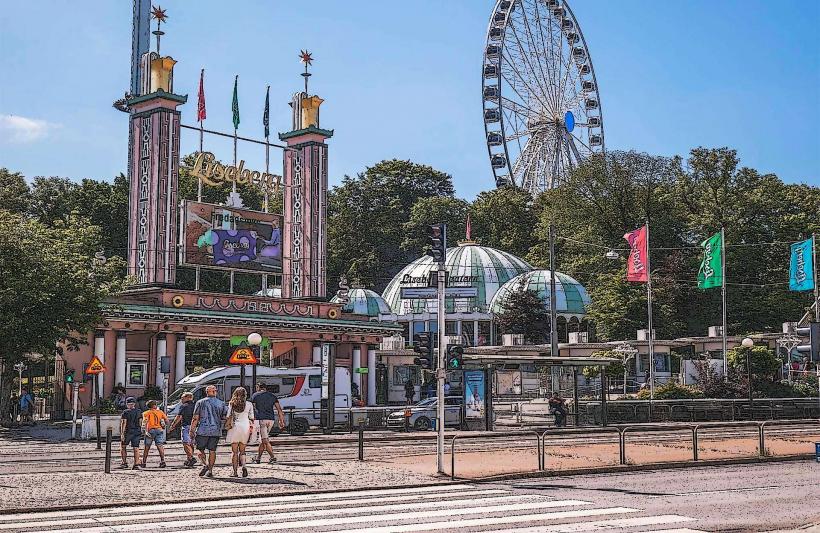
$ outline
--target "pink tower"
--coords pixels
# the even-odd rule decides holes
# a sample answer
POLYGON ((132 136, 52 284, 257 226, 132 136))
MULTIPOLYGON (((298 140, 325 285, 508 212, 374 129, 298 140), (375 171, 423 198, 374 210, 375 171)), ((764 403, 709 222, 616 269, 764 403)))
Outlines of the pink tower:
POLYGON ((155 52, 144 53, 141 59, 141 95, 130 97, 126 102, 130 114, 129 177, 130 182, 129 203, 128 274, 133 277, 137 285, 169 285, 175 283, 176 258, 177 198, 180 124, 180 114, 177 107, 187 101, 187 96, 173 94, 173 67, 176 62, 170 57, 161 57, 155 52))
POLYGON ((284 199, 284 220, 282 297, 287 298, 324 298, 326 294, 326 221, 328 174, 328 147, 325 141, 333 135, 333 131, 321 129, 319 125, 319 108, 323 100, 317 96, 309 96, 307 90, 307 67, 310 63, 310 55, 304 51, 302 56, 306 66, 305 91, 295 94, 291 103, 292 111, 292 131, 278 135, 281 141, 285 141, 289 148, 284 151, 283 171, 285 188, 284 199))

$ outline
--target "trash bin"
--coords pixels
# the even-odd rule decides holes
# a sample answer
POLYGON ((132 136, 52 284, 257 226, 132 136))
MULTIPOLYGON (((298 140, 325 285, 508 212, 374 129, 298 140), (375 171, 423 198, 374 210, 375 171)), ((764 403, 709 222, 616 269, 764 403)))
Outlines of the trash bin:
POLYGON ((816 442, 815 445, 815 452, 816 460, 819 464, 820 462, 820 442, 816 442))
MULTIPOLYGON (((438 418, 433 418, 431 421, 431 430, 433 431, 437 431, 438 418)), ((820 446, 820 443, 818 443, 818 446, 820 446)))

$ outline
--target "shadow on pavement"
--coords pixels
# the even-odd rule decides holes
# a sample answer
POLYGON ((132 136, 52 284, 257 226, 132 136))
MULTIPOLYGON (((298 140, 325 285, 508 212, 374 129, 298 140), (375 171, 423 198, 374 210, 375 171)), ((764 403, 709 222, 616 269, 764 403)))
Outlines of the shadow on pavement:
POLYGON ((243 478, 221 477, 216 477, 211 480, 229 483, 232 483, 244 485, 260 485, 264 484, 277 485, 307 486, 306 483, 289 480, 275 477, 267 477, 257 478, 253 477, 243 478))

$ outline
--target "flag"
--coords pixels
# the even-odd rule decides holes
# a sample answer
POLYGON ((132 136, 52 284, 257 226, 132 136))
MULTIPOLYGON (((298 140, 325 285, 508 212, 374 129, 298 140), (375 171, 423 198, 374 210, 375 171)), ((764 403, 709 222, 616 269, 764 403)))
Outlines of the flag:
POLYGON ((466 223, 465 238, 467 241, 471 240, 471 220, 469 212, 467 215, 466 223))
POLYGON ((269 136, 269 86, 267 87, 266 96, 264 110, 262 122, 264 127, 264 137, 267 139, 269 136))
POLYGON ((204 69, 202 69, 200 79, 199 85, 198 102, 198 116, 197 120, 202 121, 206 119, 206 109, 204 87, 204 69))
POLYGON ((233 91, 232 109, 233 115, 233 120, 234 128, 237 129, 240 122, 239 110, 238 93, 238 74, 235 78, 235 83, 233 91))
POLYGON ((648 252, 647 231, 647 226, 644 226, 626 234, 622 237, 629 243, 630 248, 630 252, 627 264, 627 281, 636 282, 648 282, 649 274, 647 267, 648 252))
POLYGON ((700 244, 704 250, 703 256, 698 275, 698 288, 705 289, 723 286, 723 275, 722 266, 723 250, 722 233, 718 232, 700 244))
POLYGON ((793 291, 806 291, 815 289, 813 256, 814 236, 804 241, 792 244, 791 248, 789 289, 793 291))

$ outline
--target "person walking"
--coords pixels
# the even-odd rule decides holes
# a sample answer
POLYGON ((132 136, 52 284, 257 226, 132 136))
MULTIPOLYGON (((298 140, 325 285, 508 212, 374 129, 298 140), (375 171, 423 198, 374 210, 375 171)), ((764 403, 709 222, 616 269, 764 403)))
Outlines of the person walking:
POLYGON ((262 454, 267 451, 269 458, 269 463, 274 463, 276 460, 270 440, 271 432, 274 426, 274 422, 278 417, 278 426, 281 431, 285 428, 284 413, 276 395, 267 390, 267 385, 264 383, 257 383, 257 391, 251 397, 251 403, 253 403, 255 410, 255 417, 259 425, 260 441, 257 455, 253 462, 260 465, 262 454))
POLYGON ((233 472, 230 477, 238 477, 238 469, 241 465, 242 477, 247 477, 248 473, 245 463, 245 452, 246 444, 253 429, 254 419, 254 413, 253 404, 247 400, 247 393, 245 387, 238 387, 234 391, 229 404, 228 418, 226 424, 228 430, 226 439, 231 444, 233 472))
POLYGON ((193 416, 194 409, 193 394, 188 391, 181 396, 181 408, 168 429, 169 433, 173 431, 177 426, 181 426, 181 441, 187 458, 183 465, 190 468, 196 465, 197 461, 193 454, 193 441, 190 434, 190 428, 193 416))
POLYGON ((19 399, 20 413, 20 424, 33 421, 32 415, 34 404, 34 399, 31 393, 30 394, 26 388, 23 388, 19 399))
POLYGON ((156 400, 149 400, 147 403, 148 410, 143 413, 143 422, 145 429, 145 433, 144 450, 142 462, 142 467, 146 466, 147 461, 152 443, 156 445, 160 458, 159 468, 166 468, 164 449, 165 439, 165 429, 168 419, 164 411, 158 408, 156 400))
POLYGON ((554 392, 552 396, 548 401, 550 413, 554 415, 555 421, 555 427, 565 427, 566 423, 567 410, 566 407, 566 400, 560 396, 557 392, 554 392))
POLYGON ((217 445, 222 433, 222 425, 227 413, 227 405, 217 397, 217 387, 209 384, 206 388, 206 396, 195 403, 190 430, 190 434, 193 439, 203 466, 199 475, 213 478, 213 469, 215 462, 217 445), (208 450, 208 455, 206 460, 205 450, 208 450))
POLYGON ((139 470, 140 466, 140 442, 142 439, 142 431, 141 424, 143 416, 142 411, 137 408, 135 398, 131 397, 127 397, 125 401, 126 409, 121 415, 120 428, 121 445, 120 448, 122 462, 120 468, 124 469, 128 469, 127 454, 127 447, 129 443, 133 450, 133 457, 134 463, 132 469, 139 470))
POLYGON ((404 386, 405 390, 405 395, 408 405, 413 403, 413 398, 415 394, 415 387, 411 379, 408 378, 404 386))

